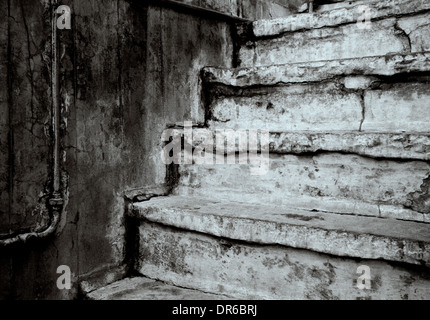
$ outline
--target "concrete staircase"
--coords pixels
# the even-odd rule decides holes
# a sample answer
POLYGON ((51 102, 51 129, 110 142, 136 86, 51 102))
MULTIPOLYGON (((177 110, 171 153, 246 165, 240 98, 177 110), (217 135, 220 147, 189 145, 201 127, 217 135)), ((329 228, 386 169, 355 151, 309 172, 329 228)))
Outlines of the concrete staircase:
MULTIPOLYGON (((225 143, 223 134, 242 131, 250 139, 250 130, 260 130, 256 149, 231 139, 222 153, 222 162, 230 156, 236 157, 236 164, 186 164, 169 166, 172 192, 129 205, 129 218, 137 223, 133 268, 139 275, 178 287, 198 290, 218 298, 261 299, 430 299, 430 23, 430 1, 359 1, 318 7, 316 12, 238 26, 238 69, 205 68, 202 73, 206 118, 205 128, 193 128, 193 140, 180 125, 175 128, 187 150, 195 150, 203 144, 201 138, 217 141, 217 151, 225 143), (371 9, 371 30, 357 26, 358 6, 365 4, 371 9), (268 151, 269 166, 264 174, 252 175, 252 167, 262 161, 264 151, 268 151), (238 163, 238 152, 249 151, 247 163, 238 163), (269 132, 267 150, 262 150, 265 131, 269 132), (368 281, 363 280, 362 265, 370 272, 368 281)), ((152 282, 138 277, 93 292, 91 298, 120 298, 133 283, 152 282)), ((147 298, 148 285, 140 285, 138 297, 147 298)))

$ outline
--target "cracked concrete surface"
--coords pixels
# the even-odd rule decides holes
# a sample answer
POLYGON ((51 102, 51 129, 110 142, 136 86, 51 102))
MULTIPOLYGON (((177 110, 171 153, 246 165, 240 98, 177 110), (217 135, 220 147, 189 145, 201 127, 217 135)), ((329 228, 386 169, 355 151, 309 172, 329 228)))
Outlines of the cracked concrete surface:
POLYGON ((189 300, 228 300, 232 299, 224 295, 211 294, 200 291, 177 287, 158 281, 142 277, 124 279, 107 286, 102 287, 88 294, 86 299, 93 300, 174 300, 178 301, 189 300))

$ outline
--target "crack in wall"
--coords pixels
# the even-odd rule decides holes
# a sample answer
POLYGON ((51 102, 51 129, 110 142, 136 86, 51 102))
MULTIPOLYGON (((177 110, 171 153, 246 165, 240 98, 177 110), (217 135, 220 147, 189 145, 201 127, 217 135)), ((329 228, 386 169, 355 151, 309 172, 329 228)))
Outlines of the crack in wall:
POLYGON ((120 5, 120 1, 122 0, 117 0, 117 31, 117 61, 118 75, 119 107, 119 111, 121 122, 121 127, 123 132, 124 128, 124 113, 123 98, 123 94, 122 71, 123 71, 121 51, 122 49, 121 28, 122 26, 120 22, 121 20, 120 5))
POLYGON ((28 59, 27 57, 28 64, 28 68, 27 77, 29 78, 30 86, 30 100, 31 120, 31 132, 33 132, 35 118, 34 113, 34 77, 33 73, 34 61, 32 57, 31 50, 31 40, 30 33, 26 17, 26 15, 22 1, 23 0, 20 0, 19 4, 20 4, 21 13, 24 27, 26 32, 27 48, 28 59))
POLYGON ((398 31, 400 36, 406 39, 408 46, 409 50, 408 51, 410 54, 412 51, 412 44, 411 40, 409 36, 399 25, 399 21, 398 19, 394 25, 394 29, 398 31))
POLYGON ((363 89, 360 93, 360 102, 362 109, 362 118, 360 122, 359 129, 360 132, 362 132, 363 123, 364 123, 366 117, 366 113, 365 96, 365 92, 363 89))

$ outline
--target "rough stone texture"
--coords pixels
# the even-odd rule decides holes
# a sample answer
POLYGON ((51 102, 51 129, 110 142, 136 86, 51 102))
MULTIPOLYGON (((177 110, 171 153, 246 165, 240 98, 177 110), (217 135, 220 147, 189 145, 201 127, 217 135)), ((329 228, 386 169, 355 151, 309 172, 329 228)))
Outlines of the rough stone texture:
POLYGON ((274 132, 310 130, 315 131, 344 131, 348 130, 372 132, 428 132, 428 121, 430 117, 430 94, 428 82, 424 79, 418 82, 404 83, 384 83, 384 79, 377 80, 373 78, 369 79, 368 83, 376 82, 375 88, 363 89, 349 89, 345 87, 345 83, 351 87, 347 80, 343 79, 303 84, 291 84, 268 87, 247 88, 222 91, 222 88, 216 88, 211 92, 208 107, 211 112, 207 122, 212 128, 253 129, 266 129, 274 132))
MULTIPOLYGON (((199 121, 204 118, 204 111, 200 105, 200 69, 207 65, 232 66, 232 46, 230 26, 227 22, 203 18, 163 7, 138 5, 137 1, 65 1, 61 4, 71 6, 73 29, 59 31, 61 53, 60 76, 62 115, 61 129, 63 184, 65 195, 65 210, 55 237, 2 252, 0 262, 0 298, 21 299, 75 299, 78 292, 78 283, 96 278, 99 286, 123 277, 125 270, 120 270, 125 258, 124 227, 125 194, 130 190, 144 189, 148 186, 158 187, 165 184, 166 168, 158 159, 161 142, 159 138, 168 123, 181 121, 185 118, 199 121), (61 265, 68 265, 72 272, 72 290, 57 290, 57 267, 61 265)), ((4 122, 3 114, 13 110, 13 122, 15 159, 14 209, 8 210, 8 194, 2 191, 1 204, 2 215, 0 232, 19 231, 23 228, 35 226, 40 219, 39 200, 44 204, 45 183, 49 188, 50 168, 49 138, 44 134, 49 124, 50 97, 50 39, 51 29, 46 2, 23 1, 10 1, 11 18, 1 20, 10 23, 11 31, 13 84, 0 87, 1 150, 10 148, 3 145, 9 128, 4 122), (8 91, 15 97, 11 106, 4 102, 8 91), (15 219, 9 228, 8 216, 15 219), (27 219, 19 219, 25 212, 27 219)), ((0 160, 1 188, 6 187, 4 174, 8 153, 2 153, 0 160)), ((6 42, 1 41, 1 71, 5 70, 8 61, 3 59, 6 42)), ((0 81, 5 79, 2 71, 0 81)))
MULTIPOLYGON (((62 163, 62 185, 65 196, 65 210, 55 237, 39 242, 2 251, 0 255, 0 297, 12 299, 72 299, 78 296, 78 282, 87 291, 122 278, 127 270, 123 265, 126 253, 123 222, 127 196, 138 199, 152 196, 147 187, 161 190, 166 181, 166 168, 160 160, 161 134, 168 124, 190 119, 199 125, 205 122, 205 111, 201 103, 201 84, 199 76, 202 67, 210 65, 231 68, 233 61, 233 46, 229 23, 195 16, 164 7, 140 5, 138 1, 64 0, 61 4, 70 5, 73 15, 73 29, 59 32, 61 53, 60 74, 62 117, 61 135, 62 163), (68 265, 72 272, 72 290, 59 291, 55 284, 58 276, 56 270, 59 265, 68 265)), ((0 10, 3 19, 0 25, 1 32, 0 65, 0 150, 0 234, 40 228, 46 216, 45 204, 51 178, 49 129, 50 113, 50 27, 48 1, 9 1, 0 10)), ((329 196, 322 197, 336 212, 375 215, 428 222, 427 180, 428 165, 417 161, 392 164, 370 162, 370 175, 383 173, 383 177, 369 178, 366 185, 358 176, 362 166, 340 185, 346 188, 350 181, 357 181, 356 189, 339 191, 334 181, 329 180, 329 196), (357 190, 358 200, 335 200, 330 194, 354 195, 357 190), (388 189, 388 171, 398 183, 388 189), (370 205, 360 197, 381 201, 370 205), (361 189, 371 183, 376 192, 361 189), (406 178, 399 174, 400 170, 412 173, 406 178)), ((426 33, 424 13, 416 24, 405 17, 397 21, 397 31, 380 29, 380 34, 389 34, 401 44, 409 39, 414 48, 426 48, 428 39, 418 36, 426 33)), ((322 203, 316 186, 311 183, 312 176, 309 172, 303 197, 292 203, 304 207, 319 207, 322 203)), ((428 62, 422 56, 397 59, 391 64, 396 72, 424 68, 428 62)), ((350 174, 356 163, 342 167, 340 157, 334 156, 334 169, 321 170, 327 175, 343 177, 350 174)), ((288 196, 274 192, 274 203, 295 200, 302 190, 300 185, 288 196)), ((241 196, 247 201, 274 186, 263 180, 261 187, 241 196)), ((243 180, 243 171, 233 172, 231 168, 223 173, 211 172, 221 178, 227 173, 238 182, 243 180)), ((362 78, 364 82, 347 78, 347 87, 363 88, 370 78, 362 78)), ((232 193, 230 189, 221 187, 220 198, 232 193)), ((304 175, 298 169, 292 177, 300 180, 304 175)), ((304 171, 303 161, 286 157, 294 164, 300 163, 304 171)), ((198 191, 213 196, 213 188, 198 191)), ((183 192, 197 192, 190 188, 182 188, 183 192)), ((379 27, 391 21, 374 23, 379 27)), ((236 191, 241 189, 227 179, 236 191)), ((324 163, 330 168, 331 158, 324 163)), ((208 184, 209 174, 202 184, 208 184)), ((356 161, 363 165, 364 158, 356 161)))
MULTIPOLYGON (((1 32, 0 65, 0 178, 0 233, 2 237, 22 232, 39 231, 44 228, 48 222, 46 203, 50 186, 51 158, 49 132, 51 99, 50 84, 50 48, 49 41, 51 32, 50 15, 45 1, 3 1, 0 10, 1 19, 0 28, 1 32)), ((70 244, 71 238, 66 236, 56 243, 41 241, 37 246, 30 244, 26 247, 15 247, 9 250, 2 249, 0 255, 0 299, 38 299, 49 296, 55 289, 56 268, 64 261, 62 255, 58 253, 59 242, 70 244)), ((54 294, 58 298, 67 298, 73 296, 73 292, 58 292, 54 294)), ((66 244, 68 256, 70 247, 66 244)), ((75 266, 70 262, 71 267, 76 270, 75 266)))
POLYGON ((404 299, 429 297, 429 253, 430 224, 428 189, 430 173, 428 139, 429 100, 428 88, 429 54, 421 51, 428 50, 428 1, 372 1, 377 8, 371 30, 361 30, 355 24, 358 15, 355 4, 329 12, 323 10, 314 15, 304 15, 240 26, 239 65, 259 67, 250 69, 204 69, 203 79, 208 86, 205 93, 207 111, 205 123, 210 129, 267 129, 271 131, 270 166, 266 175, 252 176, 249 169, 261 162, 261 156, 250 156, 250 165, 180 165, 175 196, 156 198, 133 206, 132 217, 141 219, 139 238, 140 252, 136 267, 143 275, 175 284, 217 293, 232 294, 241 298, 344 299, 365 298, 404 299), (356 268, 362 264, 371 265, 374 287, 364 294, 356 288, 356 268), (428 266, 414 268, 403 263, 428 266))
POLYGON ((138 203, 133 206, 133 215, 142 219, 160 224, 230 239, 262 244, 277 244, 340 256, 354 257, 372 259, 380 259, 417 264, 424 264, 430 267, 430 229, 428 225, 419 223, 377 218, 335 214, 291 209, 270 205, 255 205, 237 202, 219 201, 209 198, 183 197, 154 198, 146 202, 138 203))
POLYGON ((128 278, 114 283, 105 287, 102 287, 88 294, 86 298, 90 300, 175 300, 179 301, 188 300, 227 300, 231 299, 225 296, 206 293, 200 291, 176 287, 157 281, 142 277, 136 277, 134 278, 128 278))
POLYGON ((399 19, 397 24, 399 28, 403 30, 408 36, 410 40, 411 48, 411 52, 415 52, 430 51, 430 22, 430 13, 399 19))
POLYGON ((409 208, 408 194, 421 190, 421 186, 430 173, 430 166, 427 162, 415 161, 377 160, 356 155, 332 153, 324 153, 300 156, 271 154, 270 163, 267 174, 258 176, 251 175, 250 167, 258 166, 261 162, 260 155, 249 157, 250 165, 209 164, 199 165, 184 165, 179 168, 180 179, 178 187, 175 193, 179 195, 191 195, 245 202, 257 204, 268 203, 286 206, 292 208, 302 208, 313 210, 364 215, 426 222, 430 222, 430 216, 424 212, 418 212, 405 208, 409 208))
POLYGON ((430 116, 430 86, 427 81, 426 83, 414 83, 396 84, 386 89, 382 88, 379 90, 371 90, 365 91, 364 96, 365 114, 361 129, 364 131, 374 131, 397 132, 405 131, 412 132, 428 132, 430 128, 429 124, 430 116))
POLYGON ((210 67, 204 68, 203 78, 206 83, 218 83, 237 87, 273 85, 284 83, 292 83, 313 82, 325 80, 345 75, 390 76, 405 73, 411 73, 426 72, 430 71, 430 52, 403 55, 389 55, 378 57, 369 57, 349 59, 318 62, 312 62, 265 66, 250 68, 243 68, 227 69, 210 67))
POLYGON ((210 104, 211 116, 209 126, 216 128, 230 128, 237 129, 241 128, 264 129, 272 131, 311 130, 333 131, 340 130, 359 130, 362 118, 362 106, 360 93, 341 92, 334 83, 318 83, 313 85, 305 84, 290 85, 283 87, 244 90, 236 96, 226 97, 222 96, 210 104))
POLYGON ((154 7, 149 8, 148 24, 151 28, 148 41, 148 51, 144 98, 141 106, 146 125, 144 126, 145 134, 138 137, 144 141, 147 152, 145 156, 145 172, 151 172, 151 185, 159 185, 164 183, 166 172, 166 166, 161 162, 160 151, 162 146, 161 135, 166 128, 167 124, 187 120, 203 124, 205 111, 201 104, 201 82, 199 77, 200 71, 205 65, 222 65, 226 67, 232 67, 232 59, 233 45, 230 38, 230 29, 228 24, 209 20, 202 21, 196 17, 191 19, 189 15, 179 14, 175 12, 154 7))
POLYGON ((358 94, 342 92, 338 91, 334 83, 323 83, 311 85, 293 85, 281 88, 269 88, 252 90, 237 96, 227 97, 222 97, 210 104, 211 116, 209 126, 216 128, 230 128, 237 129, 241 128, 266 129, 273 131, 304 130, 336 130, 359 129, 362 117, 361 99, 358 94))
POLYGON ((368 1, 364 3, 358 2, 351 6, 308 14, 301 14, 277 19, 256 21, 250 26, 245 27, 241 25, 236 29, 242 43, 239 53, 239 63, 242 67, 275 65, 295 62, 322 61, 345 58, 364 57, 383 55, 394 53, 415 53, 429 50, 430 44, 428 38, 429 26, 428 22, 430 6, 426 0, 416 1, 384 0, 386 1, 368 1), (358 6, 364 4, 372 9, 371 30, 358 28, 357 23, 359 15, 358 6))
MULTIPOLYGON (((269 133, 269 152, 277 154, 302 154, 324 152, 341 152, 377 158, 416 160, 430 160, 430 133, 417 134, 411 133, 382 133, 349 131, 327 132, 303 131, 291 132, 273 132, 269 133)), ((214 129, 209 128, 204 130, 209 133, 212 137, 214 144, 213 152, 225 155, 230 155, 237 152, 260 151, 260 145, 250 146, 240 142, 244 138, 237 139, 237 134, 241 132, 230 129, 214 129), (222 139, 226 144, 222 151, 217 149, 217 139, 222 139)), ((184 129, 174 129, 174 133, 181 136, 185 144, 190 145, 194 148, 198 147, 201 143, 201 139, 198 135, 198 131, 194 129, 191 135, 184 136, 184 129)), ((166 194, 166 192, 161 190, 155 194, 161 195, 166 194)), ((135 191, 147 194, 149 191, 135 191)), ((133 191, 128 198, 133 199, 133 191)), ((257 137, 261 137, 261 133, 257 133, 257 137)), ((154 192, 150 191, 149 194, 154 194, 154 192)))
POLYGON ((430 161, 430 134, 421 135, 417 134, 375 133, 344 132, 324 133, 319 132, 315 133, 303 132, 292 132, 290 133, 273 133, 271 136, 271 143, 270 152, 279 153, 295 153, 299 154, 304 153, 324 151, 354 153, 365 156, 380 158, 414 159, 430 161))
POLYGON ((411 207, 412 209, 417 211, 426 213, 430 213, 430 174, 429 177, 423 181, 423 183, 421 186, 420 190, 419 190, 408 195, 408 202, 407 206, 411 207))
POLYGON ((356 1, 350 5, 346 6, 342 4, 342 7, 337 9, 332 6, 324 6, 319 10, 313 14, 301 14, 278 19, 274 19, 270 21, 254 21, 252 27, 253 33, 256 37, 273 36, 288 32, 296 31, 304 29, 314 29, 331 26, 337 26, 341 24, 352 23, 356 23, 361 14, 358 10, 359 6, 364 4, 371 9, 371 16, 372 20, 388 17, 424 11, 430 9, 430 4, 425 0, 376 0, 371 1, 356 1))
POLYGON ((86 275, 81 275, 82 280, 79 284, 79 289, 81 294, 85 295, 98 289, 115 282, 119 281, 123 279, 128 270, 128 266, 124 265, 118 266, 112 265, 110 268, 105 266, 101 268, 93 270, 90 274, 86 275))
MULTIPOLYGON (((241 15, 245 18, 247 18, 253 21, 257 20, 266 19, 271 19, 288 16, 296 12, 294 7, 290 8, 283 6, 272 1, 259 0, 255 1, 243 1, 243 0, 238 2, 241 4, 241 15)), ((211 0, 214 2, 218 2, 218 0, 211 0)))
MULTIPOLYGON (((365 2, 369 3, 371 1, 369 0, 352 0, 348 1, 340 0, 324 0, 322 1, 324 4, 318 6, 318 0, 317 1, 317 8, 316 6, 315 12, 319 13, 322 12, 330 11, 341 8, 351 8, 361 4, 365 4, 365 2)), ((314 5, 315 7, 315 2, 314 5)))
POLYGON ((172 283, 179 286, 185 286, 209 292, 231 295, 235 297, 249 299, 402 299, 430 299, 430 288, 428 268, 407 268, 403 266, 375 260, 355 259, 347 259, 313 252, 275 245, 258 245, 221 239, 194 232, 186 232, 152 223, 144 222, 140 228, 140 261, 137 267, 143 275, 172 283), (362 265, 370 266, 371 273, 371 290, 361 290, 357 288, 357 268, 362 265))
POLYGON ((395 28, 397 21, 395 18, 372 22, 372 30, 359 29, 356 24, 349 24, 336 27, 332 27, 287 33, 277 38, 259 39, 252 43, 248 43, 240 48, 239 55, 240 67, 246 67, 268 65, 274 65, 297 62, 318 61, 375 56, 380 56, 392 53, 404 54, 412 52, 410 50, 409 38, 403 32, 395 28))
POLYGON ((3 53, 1 59, 3 84, 1 88, 2 93, 1 144, 2 153, 1 160, 1 191, 6 191, 1 196, 1 208, 2 216, 0 233, 7 235, 19 231, 23 232, 36 231, 43 228, 48 219, 47 209, 45 204, 48 192, 50 153, 49 141, 46 135, 46 129, 45 122, 49 121, 50 99, 50 82, 47 68, 49 64, 45 49, 46 39, 45 34, 50 34, 50 26, 46 20, 50 16, 46 14, 44 4, 33 5, 31 1, 22 1, 18 3, 3 3, 3 8, 2 49, 3 53))

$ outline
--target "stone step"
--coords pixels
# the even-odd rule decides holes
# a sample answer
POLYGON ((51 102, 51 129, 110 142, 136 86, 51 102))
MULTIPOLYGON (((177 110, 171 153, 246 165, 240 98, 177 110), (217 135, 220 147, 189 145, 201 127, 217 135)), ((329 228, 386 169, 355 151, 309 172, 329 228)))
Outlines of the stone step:
MULTIPOLYGON (((403 160, 417 160, 430 161, 430 133, 387 133, 375 132, 341 131, 326 132, 316 131, 291 131, 289 132, 268 132, 269 153, 280 154, 308 155, 312 153, 333 152, 352 154, 373 158, 403 160)), ((261 131, 252 132, 248 129, 241 129, 237 130, 227 129, 196 128, 186 129, 179 127, 175 129, 171 129, 169 137, 166 133, 166 138, 175 137, 179 146, 180 140, 192 150, 202 147, 205 138, 210 137, 212 144, 207 146, 206 150, 214 155, 216 161, 225 162, 224 157, 240 153, 259 152, 261 148, 261 131), (249 138, 254 136, 259 144, 248 145, 249 138)))
MULTIPOLYGON (((202 136, 211 136, 216 145, 208 151, 218 153, 211 165, 184 165, 179 168, 180 177, 176 194, 183 195, 211 196, 254 203, 261 200, 308 209, 385 217, 429 223, 430 201, 427 190, 430 176, 429 159, 430 88, 428 75, 430 70, 430 51, 415 54, 360 58, 237 69, 204 68, 203 77, 206 90, 207 128, 193 129, 192 135, 184 133, 184 143, 195 147, 202 146, 202 136), (245 132, 245 137, 258 130, 269 131, 269 163, 267 172, 257 176, 250 174, 251 165, 219 165, 226 163, 223 155, 235 152, 247 153, 253 151, 247 144, 240 144, 235 136, 245 132), (218 141, 227 140, 225 151, 217 147, 218 141), (247 186, 242 185, 243 180, 248 182, 247 186)), ((247 161, 259 165, 265 159, 255 155, 247 161)))
POLYGON ((255 205, 237 202, 219 201, 209 198, 171 196, 156 198, 132 205, 130 213, 133 217, 141 219, 139 230, 139 254, 135 268, 143 275, 185 287, 247 299, 257 298, 270 299, 408 299, 430 299, 429 267, 430 263, 430 227, 426 224, 384 219, 295 210, 272 205, 255 205), (364 265, 371 269, 371 290, 357 289, 357 268, 364 265))
POLYGON ((322 11, 309 14, 300 14, 278 19, 256 21, 250 24, 240 24, 237 29, 240 48, 238 55, 239 65, 244 67, 327 60, 384 55, 392 53, 412 53, 429 50, 430 46, 429 33, 430 3, 425 0, 386 0, 382 1, 371 1, 355 2, 349 6, 326 11, 322 11), (360 17, 364 16, 362 5, 366 6, 369 13, 368 28, 363 28, 366 26, 360 17))
POLYGON ((227 162, 225 158, 200 163, 179 165, 177 170, 178 176, 173 194, 186 196, 209 197, 216 199, 247 202, 255 204, 268 203, 290 207, 316 211, 388 218, 430 223, 430 198, 427 190, 430 186, 430 163, 425 161, 390 159, 375 159, 352 154, 329 152, 320 152, 316 153, 296 155, 290 154, 244 154, 245 161, 240 164, 238 155, 233 162, 227 162))
POLYGON ((85 298, 89 300, 175 300, 179 301, 186 300, 228 300, 232 298, 225 296, 207 293, 200 291, 177 287, 158 281, 153 280, 143 277, 135 277, 133 278, 127 278, 88 293, 85 298))
POLYGON ((346 131, 350 130, 368 132, 428 132, 430 117, 430 90, 428 73, 430 69, 430 52, 426 52, 410 55, 395 55, 384 57, 373 57, 308 63, 304 63, 246 69, 224 69, 206 68, 203 73, 206 89, 207 122, 210 127, 218 129, 262 129, 274 132, 297 131, 346 131))
POLYGON ((385 77, 389 77, 411 73, 426 73, 430 71, 430 51, 424 51, 411 54, 392 54, 380 56, 308 62, 304 63, 292 63, 276 65, 253 67, 231 68, 205 67, 202 71, 202 77, 206 86, 211 85, 222 85, 234 87, 273 86, 278 84, 301 83, 318 82, 335 78, 348 77, 346 85, 350 89, 362 87, 366 85, 365 81, 352 81, 355 79, 359 80, 365 77, 385 77))

